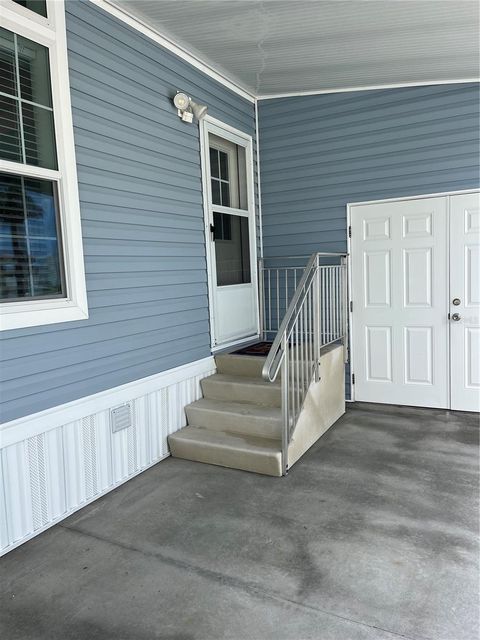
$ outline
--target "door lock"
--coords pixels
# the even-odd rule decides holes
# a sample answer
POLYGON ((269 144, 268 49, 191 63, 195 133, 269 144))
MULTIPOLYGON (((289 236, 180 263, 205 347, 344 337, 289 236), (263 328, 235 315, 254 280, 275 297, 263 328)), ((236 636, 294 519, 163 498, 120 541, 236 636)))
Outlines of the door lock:
POLYGON ((456 313, 454 313, 453 315, 452 313, 451 319, 454 321, 459 321, 461 318, 460 314, 456 313))
POLYGON ((459 306, 461 304, 461 300, 459 298, 455 298, 452 300, 452 304, 456 306, 459 306))

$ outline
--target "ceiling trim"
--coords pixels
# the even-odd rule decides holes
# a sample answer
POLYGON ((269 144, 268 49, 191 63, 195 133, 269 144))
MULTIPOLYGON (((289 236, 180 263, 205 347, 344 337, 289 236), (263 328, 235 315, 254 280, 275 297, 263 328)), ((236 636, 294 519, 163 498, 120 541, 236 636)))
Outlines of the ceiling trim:
POLYGON ((265 100, 281 98, 295 97, 327 94, 349 92, 368 91, 372 90, 391 89, 422 86, 441 85, 457 84, 480 83, 480 78, 476 78, 470 78, 446 80, 435 80, 418 82, 385 84, 328 89, 312 91, 289 92, 272 94, 259 95, 255 96, 257 100, 265 100))
POLYGON ((210 65, 191 52, 177 44, 133 15, 129 12, 108 0, 89 0, 95 5, 137 30, 146 36, 185 61, 250 102, 255 103, 257 97, 247 89, 239 84, 237 81, 219 72, 210 65))

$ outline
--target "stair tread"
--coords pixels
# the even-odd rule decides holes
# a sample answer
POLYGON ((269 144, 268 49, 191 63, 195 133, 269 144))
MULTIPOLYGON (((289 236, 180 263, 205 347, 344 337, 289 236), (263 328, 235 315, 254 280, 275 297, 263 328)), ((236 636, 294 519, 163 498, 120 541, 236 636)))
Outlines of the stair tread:
POLYGON ((281 452, 278 440, 263 437, 246 435, 223 431, 211 430, 193 425, 189 425, 169 436, 169 440, 189 442, 191 444, 207 444, 214 447, 247 450, 253 453, 267 455, 279 455, 281 452))
POLYGON ((280 388, 281 384, 279 380, 272 382, 266 381, 260 377, 255 377, 222 373, 216 373, 203 379, 203 381, 213 381, 221 383, 232 383, 246 385, 250 384, 257 387, 260 386, 268 388, 280 388))
POLYGON ((239 414, 244 415, 253 415, 268 418, 272 418, 281 419, 281 408, 247 402, 241 402, 235 401, 205 398, 201 398, 187 406, 197 408, 201 410, 205 410, 239 414))

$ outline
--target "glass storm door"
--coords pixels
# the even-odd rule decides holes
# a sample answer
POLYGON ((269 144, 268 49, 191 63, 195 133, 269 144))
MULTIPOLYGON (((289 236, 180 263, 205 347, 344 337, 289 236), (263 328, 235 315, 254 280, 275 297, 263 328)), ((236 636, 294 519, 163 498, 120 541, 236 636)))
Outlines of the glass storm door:
POLYGON ((242 138, 207 121, 204 121, 208 202, 207 246, 209 262, 211 318, 213 347, 219 347, 258 336, 258 319, 255 223, 253 200, 253 187, 248 168, 251 163, 251 143, 249 138, 242 138))

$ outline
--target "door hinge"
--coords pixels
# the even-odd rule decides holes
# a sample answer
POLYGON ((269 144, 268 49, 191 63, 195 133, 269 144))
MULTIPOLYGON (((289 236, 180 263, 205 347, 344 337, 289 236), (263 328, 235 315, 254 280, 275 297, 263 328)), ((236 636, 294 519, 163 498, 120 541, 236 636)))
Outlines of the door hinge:
POLYGON ((352 236, 352 228, 350 225, 348 228, 348 237, 351 238, 352 236))
POLYGON ((352 374, 352 385, 356 384, 355 383, 355 374, 352 374))
POLYGON ((353 301, 350 301, 350 312, 353 312, 353 301))

